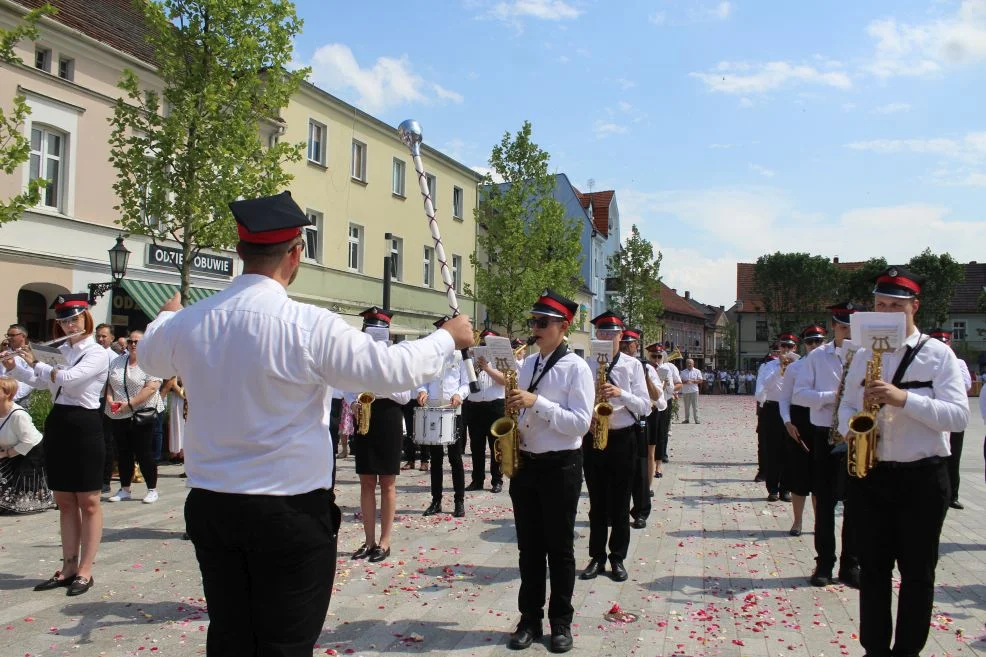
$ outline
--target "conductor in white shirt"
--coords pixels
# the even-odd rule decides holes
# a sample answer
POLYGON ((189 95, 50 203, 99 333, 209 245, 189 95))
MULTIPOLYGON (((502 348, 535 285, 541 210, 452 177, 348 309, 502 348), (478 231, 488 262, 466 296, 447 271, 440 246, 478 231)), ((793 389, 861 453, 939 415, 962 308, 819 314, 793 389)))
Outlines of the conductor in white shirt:
POLYGON ((240 237, 237 250, 244 263, 244 272, 225 290, 184 310, 175 296, 149 326, 138 347, 140 362, 157 377, 181 376, 196 403, 190 406, 186 424, 185 463, 190 490, 185 507, 186 526, 199 561, 210 618, 206 652, 208 656, 310 656, 323 625, 333 585, 340 514, 333 497, 333 450, 328 427, 333 389, 368 390, 383 394, 405 391, 435 377, 454 348, 471 345, 472 332, 468 317, 458 316, 427 338, 388 346, 353 328, 329 310, 292 301, 285 290, 297 274, 303 249, 302 227, 311 223, 286 191, 279 195, 230 203, 240 237))

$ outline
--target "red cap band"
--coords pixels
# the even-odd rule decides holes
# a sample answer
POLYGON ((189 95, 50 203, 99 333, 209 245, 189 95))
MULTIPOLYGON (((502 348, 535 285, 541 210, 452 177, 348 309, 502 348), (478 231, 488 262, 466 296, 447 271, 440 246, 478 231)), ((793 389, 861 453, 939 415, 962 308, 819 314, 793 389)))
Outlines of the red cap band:
POLYGON ((887 276, 880 276, 877 280, 877 284, 884 283, 888 283, 896 285, 912 291, 916 294, 920 294, 921 289, 919 285, 910 279, 899 276, 895 277, 887 276))
POLYGON ((84 300, 69 300, 62 304, 57 305, 54 309, 59 310, 65 308, 80 307, 84 308, 88 308, 89 306, 88 302, 84 300))
POLYGON ((298 227, 254 233, 249 231, 242 225, 238 223, 237 227, 239 239, 244 242, 256 244, 275 244, 289 241, 299 236, 302 229, 298 227))
POLYGON ((385 315, 376 313, 369 313, 371 314, 364 315, 364 319, 376 319, 384 322, 388 324, 391 322, 391 318, 385 315))
POLYGON ((562 304, 549 297, 540 297, 537 303, 548 306, 558 311, 570 322, 574 315, 562 304))

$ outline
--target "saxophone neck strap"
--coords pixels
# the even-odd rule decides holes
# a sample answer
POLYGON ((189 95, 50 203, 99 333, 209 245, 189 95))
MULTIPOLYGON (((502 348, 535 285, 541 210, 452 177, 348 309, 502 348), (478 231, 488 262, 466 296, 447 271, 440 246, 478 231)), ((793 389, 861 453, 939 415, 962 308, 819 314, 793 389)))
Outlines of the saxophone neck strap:
MULTIPOLYGON (((891 383, 895 386, 904 389, 909 389, 903 387, 902 380, 908 368, 915 359, 917 355, 930 338, 923 335, 914 347, 908 347, 906 352, 893 376, 891 383)), ((923 384, 919 386, 908 386, 911 387, 925 387, 924 382, 914 382, 923 384)))
POLYGON ((534 371, 532 374, 532 381, 526 392, 534 393, 539 383, 547 373, 558 361, 568 353, 569 348, 567 342, 562 342, 548 358, 543 369, 540 374, 534 377, 540 363, 540 353, 535 362, 534 371))

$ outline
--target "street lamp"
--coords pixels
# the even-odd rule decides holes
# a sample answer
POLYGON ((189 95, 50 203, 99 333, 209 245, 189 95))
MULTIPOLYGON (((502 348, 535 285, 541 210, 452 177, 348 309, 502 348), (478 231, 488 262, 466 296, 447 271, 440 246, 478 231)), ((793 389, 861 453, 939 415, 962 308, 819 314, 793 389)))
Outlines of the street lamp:
POLYGON ((492 323, 490 319, 489 313, 487 312, 485 316, 485 318, 483 322, 484 330, 486 331, 490 331, 491 329, 492 323))
POLYGON ((737 345, 737 355, 736 368, 738 372, 743 369, 741 365, 741 325, 742 317, 741 312, 744 306, 744 302, 740 299, 735 301, 735 310, 737 325, 736 339, 737 345))
POLYGON ((89 304, 94 305, 97 299, 101 297, 109 290, 117 287, 126 274, 130 251, 124 246, 123 241, 124 239, 121 233, 116 239, 116 243, 112 248, 108 250, 112 282, 94 283, 88 284, 89 294, 89 304))

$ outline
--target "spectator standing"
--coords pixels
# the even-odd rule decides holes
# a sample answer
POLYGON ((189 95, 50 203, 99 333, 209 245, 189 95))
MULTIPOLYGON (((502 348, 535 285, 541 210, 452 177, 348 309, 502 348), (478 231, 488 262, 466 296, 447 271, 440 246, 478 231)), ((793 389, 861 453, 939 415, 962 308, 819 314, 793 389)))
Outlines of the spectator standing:
MULTIPOLYGON (((104 472, 103 484, 101 493, 111 493, 112 478, 116 467, 116 451, 115 442, 109 417, 105 413, 105 385, 100 400, 100 411, 102 420, 105 449, 104 472)), ((120 355, 113 348, 115 341, 114 329, 110 324, 102 323, 97 326, 94 335, 97 344, 102 347, 107 358, 107 372, 110 364, 120 355)))
MULTIPOLYGON (((18 324, 13 324, 8 327, 4 342, 7 347, 0 349, 0 351, 8 351, 15 352, 24 348, 28 343, 29 336, 26 327, 18 324)), ((13 402, 20 404, 26 402, 29 395, 33 392, 34 388, 26 383, 18 380, 14 380, 17 384, 17 389, 14 395, 13 402)), ((15 353, 14 358, 17 367, 22 368, 26 373, 30 369, 24 359, 15 353)))
POLYGON ((40 445, 43 436, 35 427, 29 412, 14 401, 14 396, 18 390, 18 381, 3 375, 0 379, 0 511, 17 514, 41 512, 53 507, 53 498, 48 486, 43 464, 43 451, 40 445))
POLYGON ((694 419, 695 424, 699 424, 698 407, 699 387, 705 379, 701 371, 694 367, 694 363, 693 359, 687 359, 685 365, 687 366, 680 373, 682 384, 681 390, 683 399, 684 411, 684 418, 681 424, 688 424, 691 410, 691 415, 694 419))

